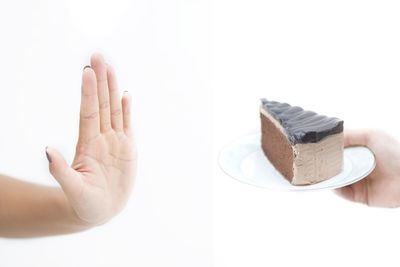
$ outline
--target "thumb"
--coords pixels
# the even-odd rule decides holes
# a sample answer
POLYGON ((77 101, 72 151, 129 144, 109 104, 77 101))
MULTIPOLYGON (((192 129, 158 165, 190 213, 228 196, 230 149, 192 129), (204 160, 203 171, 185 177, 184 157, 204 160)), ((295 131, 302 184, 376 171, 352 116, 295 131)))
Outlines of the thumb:
POLYGON ((361 145, 362 146, 368 146, 370 131, 372 130, 368 129, 345 129, 344 132, 344 147, 351 146, 361 145))
POLYGON ((55 149, 50 147, 46 147, 46 155, 49 162, 49 170, 52 175, 58 182, 61 186, 63 190, 67 195, 73 192, 79 185, 80 180, 78 175, 76 171, 69 166, 60 152, 55 149))

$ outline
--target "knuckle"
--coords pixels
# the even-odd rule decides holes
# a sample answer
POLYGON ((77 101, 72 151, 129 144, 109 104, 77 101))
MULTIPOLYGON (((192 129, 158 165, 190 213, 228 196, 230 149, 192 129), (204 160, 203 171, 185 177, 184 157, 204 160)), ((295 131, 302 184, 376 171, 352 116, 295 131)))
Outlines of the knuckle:
POLYGON ((100 77, 95 77, 98 79, 96 79, 98 84, 100 84, 104 86, 107 86, 108 81, 106 76, 100 75, 100 77))
POLYGON ((111 114, 113 116, 120 116, 122 113, 121 109, 116 109, 112 111, 111 114))
POLYGON ((111 124, 109 120, 104 120, 106 121, 102 121, 101 126, 102 131, 104 132, 112 129, 111 124))
POLYGON ((81 119, 89 120, 92 119, 98 118, 99 114, 99 113, 100 112, 96 111, 88 114, 82 114, 81 112, 81 119))
POLYGON ((99 108, 102 109, 107 109, 111 106, 110 105, 109 101, 105 101, 101 103, 100 102, 99 108))

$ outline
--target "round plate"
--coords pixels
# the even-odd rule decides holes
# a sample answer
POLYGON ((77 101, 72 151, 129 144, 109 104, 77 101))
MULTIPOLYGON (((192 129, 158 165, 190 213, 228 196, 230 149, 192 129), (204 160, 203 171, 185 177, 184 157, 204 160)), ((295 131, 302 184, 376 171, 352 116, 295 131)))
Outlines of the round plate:
POLYGON ((348 147, 344 149, 344 167, 342 172, 335 176, 329 179, 316 184, 301 186, 297 186, 290 184, 270 162, 264 154, 261 147, 261 133, 244 136, 229 144, 220 152, 219 159, 219 165, 224 172, 233 178, 245 183, 270 189, 297 191, 331 189, 342 187, 356 182, 367 176, 375 167, 375 157, 372 151, 366 147, 358 146, 348 147))

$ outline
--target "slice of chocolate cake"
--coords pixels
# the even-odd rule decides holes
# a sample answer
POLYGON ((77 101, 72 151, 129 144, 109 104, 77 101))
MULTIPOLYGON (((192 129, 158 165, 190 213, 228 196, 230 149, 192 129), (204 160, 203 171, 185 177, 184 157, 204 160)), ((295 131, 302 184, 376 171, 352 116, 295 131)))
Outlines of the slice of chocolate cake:
POLYGON ((261 99, 262 103, 260 109, 262 136, 262 148, 265 154, 270 161, 281 174, 294 185, 304 185, 317 183, 330 178, 340 173, 343 166, 343 121, 337 118, 324 116, 311 111, 306 111, 299 107, 283 103, 261 99))

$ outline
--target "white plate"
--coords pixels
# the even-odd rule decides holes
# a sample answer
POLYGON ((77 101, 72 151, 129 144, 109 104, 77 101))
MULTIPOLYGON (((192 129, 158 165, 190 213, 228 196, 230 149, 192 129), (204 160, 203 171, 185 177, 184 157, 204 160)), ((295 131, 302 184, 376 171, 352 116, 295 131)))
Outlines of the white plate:
POLYGON ((261 133, 244 136, 229 144, 220 152, 219 159, 219 165, 224 172, 233 178, 245 183, 270 189, 297 191, 331 189, 342 187, 356 182, 367 176, 375 167, 375 157, 372 151, 365 147, 361 146, 349 147, 344 149, 344 167, 341 173, 327 180, 316 184, 303 186, 295 186, 291 184, 277 171, 264 154, 261 147, 261 133))

